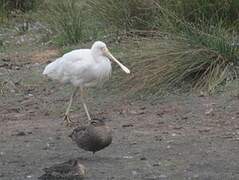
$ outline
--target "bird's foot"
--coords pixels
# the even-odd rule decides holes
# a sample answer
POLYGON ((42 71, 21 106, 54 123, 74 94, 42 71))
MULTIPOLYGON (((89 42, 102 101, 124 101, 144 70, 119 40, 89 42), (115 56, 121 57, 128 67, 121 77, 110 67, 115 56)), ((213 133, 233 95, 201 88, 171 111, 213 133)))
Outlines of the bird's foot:
POLYGON ((65 114, 67 115, 64 115, 64 122, 65 126, 69 127, 73 125, 71 124, 75 123, 70 119, 69 115, 65 114))

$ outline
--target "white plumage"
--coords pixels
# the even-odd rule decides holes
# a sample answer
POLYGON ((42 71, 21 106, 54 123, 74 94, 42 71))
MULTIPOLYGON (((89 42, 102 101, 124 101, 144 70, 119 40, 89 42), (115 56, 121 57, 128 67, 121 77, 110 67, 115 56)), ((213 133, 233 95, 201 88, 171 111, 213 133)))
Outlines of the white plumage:
POLYGON ((64 55, 48 65, 46 67, 43 73, 53 79, 58 80, 62 83, 71 83, 75 86, 79 86, 85 87, 94 86, 98 83, 108 79, 111 73, 111 63, 108 58, 102 57, 100 57, 98 61, 95 61, 95 60, 91 54, 91 51, 88 49, 80 49, 78 50, 74 50, 64 55))
POLYGON ((72 102, 77 90, 80 88, 81 90, 81 96, 86 113, 89 120, 91 120, 88 110, 83 98, 83 91, 84 87, 89 87, 94 86, 105 81, 109 79, 111 72, 111 64, 110 60, 112 60, 118 64, 126 73, 130 73, 129 69, 119 62, 109 51, 104 42, 98 41, 92 45, 91 49, 82 49, 74 50, 70 52, 65 54, 51 63, 46 66, 43 72, 44 75, 46 75, 52 79, 60 81, 62 83, 70 83, 77 88, 73 93, 71 97, 69 105, 66 111, 64 119, 67 123, 71 122, 68 116, 72 102))

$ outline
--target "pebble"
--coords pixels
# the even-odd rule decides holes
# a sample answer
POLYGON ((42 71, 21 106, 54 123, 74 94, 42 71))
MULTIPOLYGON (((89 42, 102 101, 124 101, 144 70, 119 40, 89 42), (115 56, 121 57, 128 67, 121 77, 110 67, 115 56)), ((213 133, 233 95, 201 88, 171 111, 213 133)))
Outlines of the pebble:
POLYGON ((154 163, 153 166, 156 167, 160 166, 161 164, 161 162, 157 162, 159 163, 154 163))
POLYGON ((133 124, 123 124, 122 127, 124 128, 129 127, 133 127, 133 124))
POLYGON ((157 177, 161 178, 167 178, 167 176, 165 175, 161 175, 157 177))
POLYGON ((123 156, 124 159, 133 159, 133 156, 123 156))
POLYGON ((32 178, 32 175, 27 175, 27 178, 32 178))
POLYGON ((21 131, 15 134, 17 136, 25 136, 27 134, 25 132, 21 131))
POLYGON ((141 157, 140 160, 147 160, 147 158, 145 157, 141 157))

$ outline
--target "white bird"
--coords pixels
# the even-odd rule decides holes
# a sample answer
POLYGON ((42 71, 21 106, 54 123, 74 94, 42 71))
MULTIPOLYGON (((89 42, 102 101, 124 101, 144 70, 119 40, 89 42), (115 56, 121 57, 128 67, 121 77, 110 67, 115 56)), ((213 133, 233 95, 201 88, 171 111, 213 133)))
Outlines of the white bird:
POLYGON ((110 60, 116 62, 121 68, 124 71, 128 74, 130 73, 130 70, 122 64, 111 54, 106 45, 106 44, 100 41, 96 41, 92 46, 91 49, 77 49, 65 54, 51 63, 46 66, 43 72, 43 75, 46 75, 52 79, 60 81, 62 83, 71 83, 75 88, 70 98, 70 101, 64 116, 64 120, 68 126, 72 122, 69 117, 69 112, 74 98, 79 88, 80 92, 81 101, 83 102, 83 106, 87 116, 88 120, 91 121, 91 118, 88 109, 84 100, 84 87, 91 87, 108 80, 111 74, 111 64, 110 60))

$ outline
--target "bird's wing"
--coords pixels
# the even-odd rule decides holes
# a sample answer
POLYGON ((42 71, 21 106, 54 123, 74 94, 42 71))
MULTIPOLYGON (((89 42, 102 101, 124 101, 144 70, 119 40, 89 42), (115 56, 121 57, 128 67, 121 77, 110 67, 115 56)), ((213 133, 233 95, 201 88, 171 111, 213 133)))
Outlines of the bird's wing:
POLYGON ((85 54, 89 54, 91 53, 90 49, 76 49, 78 50, 73 50, 67 53, 62 56, 64 59, 68 59, 67 60, 72 62, 77 61, 81 61, 82 59, 85 55, 85 54))
POLYGON ((86 81, 85 77, 90 78, 92 78, 88 75, 85 75, 91 67, 93 59, 91 53, 89 49, 80 49, 78 50, 74 50, 64 55, 48 65, 46 67, 43 73, 47 75, 53 79, 56 79, 62 82, 70 82, 76 85, 81 84, 83 79, 82 78, 83 76, 86 81))
POLYGON ((78 50, 80 51, 75 50, 70 53, 63 56, 64 60, 62 69, 64 81, 69 81, 73 84, 77 86, 77 85, 82 84, 91 80, 94 79, 94 74, 92 73, 93 63, 94 61, 92 56, 90 50, 78 50))
POLYGON ((73 130, 78 133, 82 133, 87 129, 86 126, 79 126, 81 127, 77 127, 76 129, 73 130))

